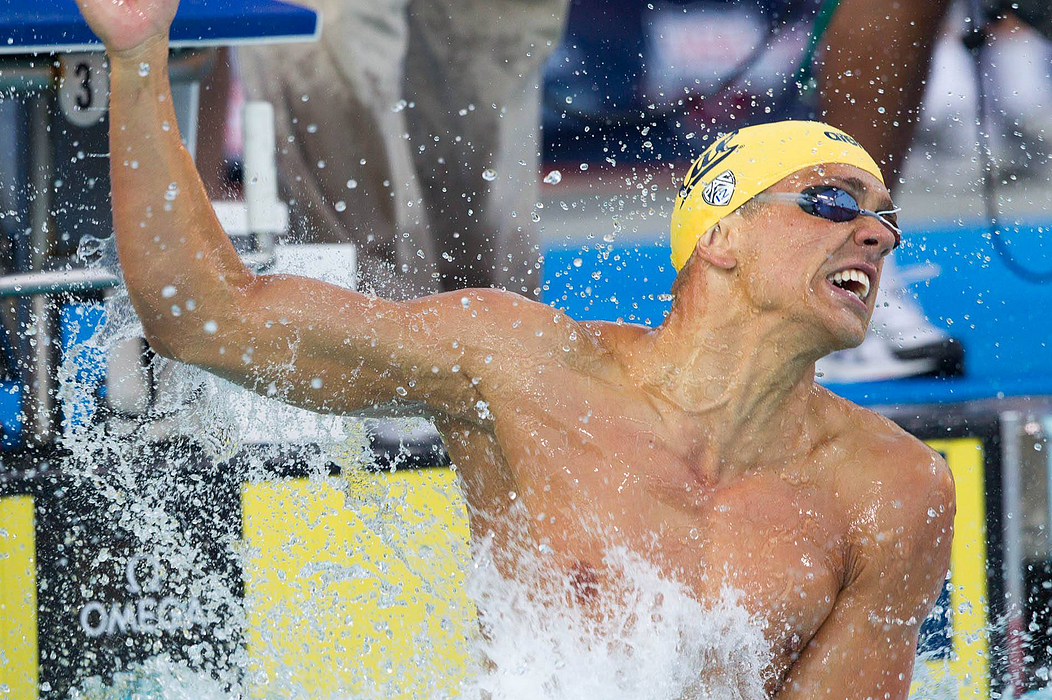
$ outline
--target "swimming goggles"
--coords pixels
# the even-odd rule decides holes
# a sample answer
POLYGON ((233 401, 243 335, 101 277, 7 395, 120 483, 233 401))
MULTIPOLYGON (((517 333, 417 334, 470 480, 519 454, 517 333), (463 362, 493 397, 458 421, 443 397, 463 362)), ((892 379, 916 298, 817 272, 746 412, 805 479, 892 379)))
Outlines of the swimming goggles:
POLYGON ((753 199, 763 202, 785 202, 798 204, 802 210, 812 215, 834 222, 846 222, 854 220, 860 215, 870 216, 878 220, 895 235, 894 249, 901 244, 902 233, 894 216, 902 209, 898 207, 889 210, 875 211, 862 208, 852 194, 838 187, 831 185, 817 185, 805 189, 799 193, 766 192, 756 195, 753 199))

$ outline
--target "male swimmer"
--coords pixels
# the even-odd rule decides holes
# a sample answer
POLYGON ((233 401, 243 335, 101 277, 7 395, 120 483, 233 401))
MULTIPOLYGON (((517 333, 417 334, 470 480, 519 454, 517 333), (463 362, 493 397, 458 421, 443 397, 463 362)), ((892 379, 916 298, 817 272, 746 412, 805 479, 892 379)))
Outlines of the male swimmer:
MULTIPOLYGON (((948 567, 954 509, 952 477, 940 457, 891 423, 815 385, 814 362, 826 353, 863 341, 883 260, 899 240, 891 203, 877 164, 844 132, 812 122, 785 122, 742 129, 713 143, 689 170, 672 217, 672 251, 678 271, 671 313, 659 328, 579 321, 515 294, 489 289, 468 290, 395 303, 300 277, 255 275, 243 265, 217 221, 177 129, 167 79, 167 34, 178 0, 79 0, 82 11, 109 51, 112 76, 110 125, 113 201, 118 250, 129 293, 155 351, 316 411, 350 413, 399 399, 429 406, 459 469, 476 539, 493 532, 495 549, 509 552, 551 547, 556 563, 584 570, 596 585, 617 585, 601 567, 610 532, 703 601, 714 601, 727 584, 742 591, 742 602, 764 626, 774 655, 767 691, 778 699, 906 698, 920 625, 936 598, 948 567), (170 182, 182 193, 169 202, 170 182)), ((497 563, 515 576, 516 559, 508 556, 497 563)))

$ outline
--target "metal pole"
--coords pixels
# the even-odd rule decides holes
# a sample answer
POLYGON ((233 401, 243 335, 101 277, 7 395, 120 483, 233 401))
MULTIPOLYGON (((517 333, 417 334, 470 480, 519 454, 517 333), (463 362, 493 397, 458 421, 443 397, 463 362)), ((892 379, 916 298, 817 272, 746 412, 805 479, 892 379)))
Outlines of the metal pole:
POLYGON ((1021 524, 1021 481, 1020 477, 1021 457, 1019 441, 1023 418, 1018 411, 1005 411, 1000 416, 1002 460, 1002 491, 1004 519, 1003 532, 1005 599, 1005 631, 1007 647, 1009 679, 1016 694, 1023 692, 1023 658, 1022 647, 1024 626, 1023 622, 1025 595, 1023 568, 1021 524))
POLYGON ((244 193, 247 210, 249 232, 255 235, 257 251, 273 252, 276 237, 285 231, 286 223, 278 212, 279 208, 276 157, 276 142, 273 107, 269 102, 248 101, 243 108, 244 140, 245 144, 244 163, 244 193))
MULTIPOLYGON (((50 97, 47 93, 34 96, 32 103, 32 128, 30 144, 31 158, 31 188, 29 245, 30 269, 42 270, 50 250, 53 156, 50 138, 51 118, 50 97)), ((23 405, 34 439, 42 444, 53 438, 54 412, 54 355, 52 345, 52 332, 53 320, 50 305, 46 297, 36 296, 30 302, 30 325, 25 332, 31 334, 29 371, 27 379, 29 401, 23 405)))
POLYGON ((65 271, 48 271, 21 273, 0 276, 0 297, 25 297, 51 294, 88 291, 116 287, 119 283, 118 275, 106 268, 85 268, 65 271))
POLYGON ((1041 418, 1042 434, 1042 446, 1045 456, 1046 494, 1047 520, 1046 520, 1051 530, 1045 534, 1052 539, 1052 448, 1052 442, 1049 438, 1052 434, 1052 415, 1046 415, 1041 418))
MULTIPOLYGON (((42 271, 4 275, 0 275, 0 297, 30 297, 108 289, 120 286, 120 277, 115 270, 103 267, 95 268, 77 268, 66 270, 42 271)), ((275 258, 274 253, 248 253, 240 256, 245 265, 257 272, 264 272, 273 265, 275 258)))

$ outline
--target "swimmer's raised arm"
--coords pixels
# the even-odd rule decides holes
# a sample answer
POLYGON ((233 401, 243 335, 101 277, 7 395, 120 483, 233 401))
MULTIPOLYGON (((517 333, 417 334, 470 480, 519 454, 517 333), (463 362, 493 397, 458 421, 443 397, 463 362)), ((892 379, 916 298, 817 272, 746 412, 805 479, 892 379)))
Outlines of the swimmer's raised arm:
POLYGON ((198 308, 213 304, 232 288, 245 283, 251 276, 230 243, 212 209, 189 152, 183 147, 174 112, 168 78, 168 34, 179 0, 77 0, 88 23, 105 44, 110 64, 110 154, 113 217, 119 257, 129 294, 154 348, 166 353, 165 338, 150 333, 152 328, 185 325, 167 322, 176 306, 187 309, 191 297, 198 308))
POLYGON ((180 141, 167 76, 167 34, 178 0, 77 0, 86 18, 106 45, 111 65, 110 139, 114 218, 118 251, 128 291, 152 347, 163 355, 198 365, 256 391, 316 410, 349 412, 396 400, 420 401, 449 414, 479 420, 478 401, 485 400, 483 391, 524 370, 518 356, 535 355, 537 343, 566 345, 559 333, 573 334, 559 312, 510 293, 477 289, 396 304, 302 277, 253 275, 242 263, 217 220, 192 159, 180 141), (554 322, 547 333, 536 333, 539 322, 554 322))
POLYGON ((944 459, 910 436, 888 441, 886 454, 875 456, 880 465, 868 469, 865 462, 874 456, 863 456, 857 470, 847 476, 851 484, 839 494, 856 505, 850 556, 851 565, 831 612, 788 673, 776 700, 856 700, 860 698, 907 699, 915 661, 920 627, 942 591, 949 565, 955 503, 953 479, 944 459))

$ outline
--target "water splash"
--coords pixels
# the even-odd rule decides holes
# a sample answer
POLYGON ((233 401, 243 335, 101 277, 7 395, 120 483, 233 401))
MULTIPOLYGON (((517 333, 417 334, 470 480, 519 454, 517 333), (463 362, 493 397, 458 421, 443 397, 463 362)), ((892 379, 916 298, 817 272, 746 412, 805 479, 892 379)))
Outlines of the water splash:
POLYGON ((516 564, 526 577, 506 578, 497 571, 487 546, 478 553, 468 593, 476 603, 484 635, 475 645, 482 662, 478 675, 467 683, 465 698, 503 700, 584 700, 601 697, 612 700, 761 700, 771 654, 760 624, 740 605, 736 591, 725 587, 718 600, 702 604, 677 582, 665 578, 642 557, 618 546, 607 550, 602 563, 617 586, 600 589, 584 603, 576 597, 573 577, 554 573, 550 559, 541 553, 516 564))
MULTIPOLYGON (((155 639, 154 654, 125 665, 122 672, 76 679, 72 697, 229 700, 272 694, 363 700, 390 696, 401 672, 425 678, 413 696, 437 700, 570 700, 602 697, 611 700, 760 700, 771 660, 761 624, 742 607, 734 590, 724 589, 717 600, 701 603, 640 556, 611 545, 602 562, 617 585, 583 604, 573 596, 574 580, 552 564, 552 551, 517 552, 514 578, 500 572, 488 541, 457 559, 471 571, 444 570, 438 584, 421 583, 416 596, 460 595, 463 605, 429 613, 409 632, 414 648, 403 656, 389 648, 390 631, 382 620, 348 620, 372 641, 372 653, 335 660, 348 684, 337 689, 312 687, 276 651, 264 646, 270 665, 260 669, 239 642, 249 633, 254 605, 276 602, 245 599, 239 578, 257 553, 247 548, 236 528, 210 540, 187 538, 186 532, 214 527, 206 519, 217 517, 202 503, 187 523, 184 501, 202 498, 199 485, 229 482, 233 456, 260 442, 318 445, 306 466, 312 484, 325 485, 331 462, 343 466, 343 499, 309 526, 316 530, 353 517, 387 546, 388 559, 360 564, 326 552, 291 571, 308 602, 294 613, 297 623, 324 626, 340 583, 396 571, 419 573, 439 550, 452 552, 458 545, 449 533, 432 534, 427 546, 416 546, 436 525, 428 516, 408 525, 396 515, 411 507, 389 482, 361 469, 371 458, 362 422, 305 412, 250 393, 193 367, 153 357, 153 371, 163 389, 144 416, 123 418, 124 428, 87 420, 68 425, 62 442, 72 455, 68 468, 84 498, 133 539, 132 549, 158 557, 179 595, 200 597, 209 637, 176 654, 155 639), (433 636, 436 629, 456 637, 471 665, 458 670, 433 636), (380 656, 380 678, 364 667, 380 656), (213 570, 217 556, 229 565, 218 572, 213 570)), ((101 410, 91 376, 82 371, 84 361, 108 353, 118 343, 142 337, 142 329, 123 288, 106 300, 104 324, 95 335, 66 354, 61 373, 61 400, 84 417, 101 410)), ((265 449, 251 452, 236 478, 244 484, 272 479, 266 460, 276 456, 265 449)), ((404 578, 381 583, 375 592, 384 611, 401 611, 404 578)), ((94 258, 113 260, 112 240, 87 242, 94 258)), ((112 569, 111 554, 99 551, 93 563, 112 569)), ((288 602, 279 603, 277 615, 288 613, 288 602)))

